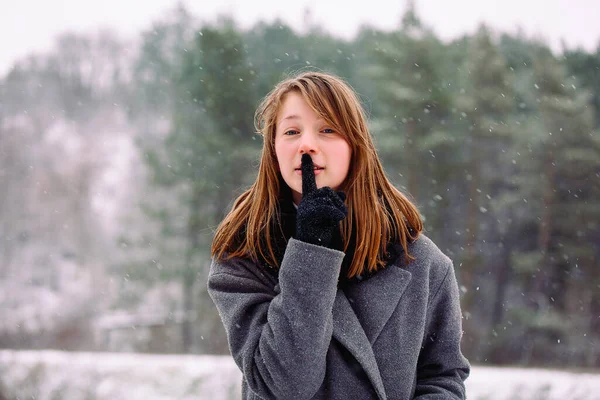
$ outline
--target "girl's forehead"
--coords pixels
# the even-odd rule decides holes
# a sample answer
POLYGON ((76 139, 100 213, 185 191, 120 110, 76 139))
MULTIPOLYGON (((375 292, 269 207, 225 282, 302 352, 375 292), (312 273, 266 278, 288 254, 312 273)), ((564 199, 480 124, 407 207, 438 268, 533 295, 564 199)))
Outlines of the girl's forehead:
POLYGON ((290 93, 283 98, 276 111, 277 122, 279 122, 283 119, 301 119, 305 117, 310 117, 315 116, 318 118, 324 117, 324 113, 317 110, 299 93, 290 93))

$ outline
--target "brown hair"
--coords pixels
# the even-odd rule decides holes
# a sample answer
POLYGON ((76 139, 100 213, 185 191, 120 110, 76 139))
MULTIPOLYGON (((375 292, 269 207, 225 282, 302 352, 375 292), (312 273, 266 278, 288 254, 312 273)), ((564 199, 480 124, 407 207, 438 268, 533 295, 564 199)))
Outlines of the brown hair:
POLYGON ((345 251, 348 247, 353 227, 356 235, 356 248, 348 274, 349 278, 365 272, 364 267, 373 272, 384 265, 388 241, 401 243, 408 261, 415 259, 408 254, 407 241, 417 239, 423 227, 421 218, 417 209, 386 177, 367 126, 365 114, 356 94, 341 78, 330 74, 307 71, 281 82, 263 99, 255 113, 255 128, 263 137, 263 147, 257 179, 251 187, 236 199, 232 209, 217 228, 211 250, 212 255, 217 258, 250 257, 256 260, 260 256, 272 265, 279 267, 271 242, 273 227, 280 223, 277 208, 283 182, 279 171, 275 151, 276 116, 286 94, 292 91, 299 93, 314 111, 338 131, 342 132, 352 149, 352 157, 348 175, 339 189, 347 193, 348 216, 340 224, 345 251))

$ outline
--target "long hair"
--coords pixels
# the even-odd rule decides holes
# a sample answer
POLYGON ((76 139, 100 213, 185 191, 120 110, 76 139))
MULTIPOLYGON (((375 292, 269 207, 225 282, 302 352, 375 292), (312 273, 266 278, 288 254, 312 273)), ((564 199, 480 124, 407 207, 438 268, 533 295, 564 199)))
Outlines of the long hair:
POLYGON ((348 247, 353 229, 356 240, 356 246, 348 277, 374 271, 384 266, 387 246, 390 241, 402 244, 407 262, 414 259, 408 252, 408 241, 416 240, 423 228, 422 221, 417 209, 386 177, 367 126, 365 114, 354 90, 340 78, 334 75, 312 71, 303 73, 280 82, 262 101, 256 111, 254 123, 258 133, 263 136, 263 147, 257 179, 252 186, 237 198, 231 210, 216 230, 211 250, 212 256, 218 259, 228 259, 234 257, 250 257, 255 260, 261 257, 271 265, 279 267, 272 244, 273 230, 282 225, 278 214, 278 202, 284 183, 279 172, 275 149, 276 117, 285 95, 293 91, 299 93, 315 112, 344 136, 351 148, 352 154, 348 175, 338 190, 346 191, 347 198, 348 216, 339 224, 345 251, 348 247))

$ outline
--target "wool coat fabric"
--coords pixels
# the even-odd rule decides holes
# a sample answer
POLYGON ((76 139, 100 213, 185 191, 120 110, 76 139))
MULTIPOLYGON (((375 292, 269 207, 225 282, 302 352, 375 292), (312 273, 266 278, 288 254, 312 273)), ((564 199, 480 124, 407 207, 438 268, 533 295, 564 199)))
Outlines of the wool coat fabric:
POLYGON ((243 374, 242 399, 314 399, 445 400, 466 398, 464 382, 470 371, 469 361, 461 354, 460 344, 462 332, 458 287, 452 263, 429 238, 421 233, 418 239, 408 245, 409 253, 417 259, 407 264, 404 257, 400 257, 366 280, 338 288, 338 277, 344 256, 343 252, 289 238, 278 275, 269 274, 262 265, 243 258, 235 258, 225 261, 213 260, 208 279, 208 289, 226 329, 231 354, 243 374))

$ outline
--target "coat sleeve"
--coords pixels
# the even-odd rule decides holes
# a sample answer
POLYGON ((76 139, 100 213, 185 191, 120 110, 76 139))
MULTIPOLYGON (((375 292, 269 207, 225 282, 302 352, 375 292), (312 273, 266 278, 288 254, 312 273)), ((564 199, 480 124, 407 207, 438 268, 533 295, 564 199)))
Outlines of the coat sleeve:
POLYGON ((313 397, 324 381, 326 356, 332 336, 332 309, 337 290, 337 282, 344 253, 339 251, 298 241, 292 238, 288 243, 279 273, 279 291, 256 276, 257 267, 249 260, 233 259, 222 262, 213 261, 208 279, 208 292, 217 308, 225 328, 231 353, 251 390, 263 399, 307 399, 313 397))
POLYGON ((451 261, 448 258, 445 276, 430 302, 427 314, 426 332, 419 357, 417 368, 417 380, 414 400, 451 400, 466 399, 466 394, 464 382, 470 373, 470 364, 461 351, 460 344, 462 336, 462 318, 457 281, 451 261))

